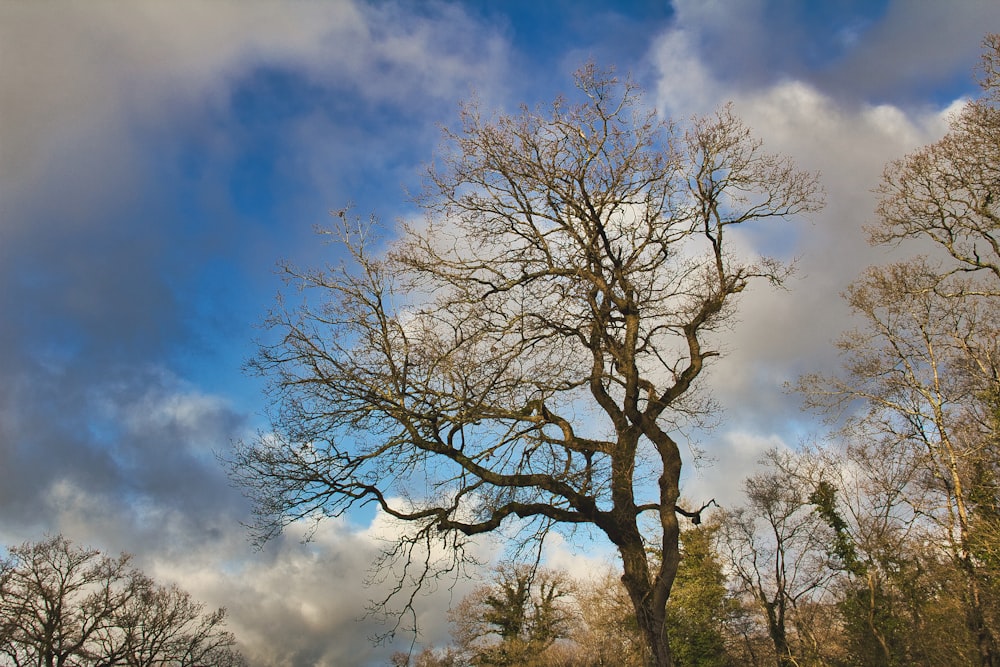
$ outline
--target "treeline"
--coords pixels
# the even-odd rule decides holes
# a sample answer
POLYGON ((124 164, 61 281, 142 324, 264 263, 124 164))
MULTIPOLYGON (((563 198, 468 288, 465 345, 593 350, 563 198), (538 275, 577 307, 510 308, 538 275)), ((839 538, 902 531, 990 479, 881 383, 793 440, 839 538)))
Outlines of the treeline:
MULTIPOLYGON (((859 325, 839 341, 844 366, 838 374, 805 376, 797 387, 810 407, 826 412, 833 426, 828 438, 794 451, 771 451, 761 471, 745 480, 746 504, 717 511, 701 526, 688 528, 681 536, 682 557, 667 603, 666 631, 675 665, 983 665, 1000 664, 1000 325, 1000 38, 990 35, 979 74, 984 94, 953 117, 946 137, 888 165, 880 185, 876 223, 868 230, 872 243, 914 248, 912 259, 868 269, 845 293, 859 325)), ((464 602, 454 620, 454 646, 396 658, 397 665, 640 665, 647 659, 630 602, 615 577, 574 583, 563 574, 506 566, 495 579, 464 602)))
POLYGON ((7 667, 237 667, 246 664, 234 647, 235 637, 225 630, 225 610, 206 612, 204 606, 178 587, 160 585, 130 565, 130 556, 109 557, 93 549, 78 546, 59 535, 8 549, 8 556, 0 561, 0 665, 7 667))
MULTIPOLYGON (((971 553, 966 554, 949 521, 949 505, 926 466, 929 459, 869 441, 840 449, 817 447, 801 452, 771 452, 762 471, 744 481, 747 501, 742 507, 714 511, 701 525, 682 532, 682 558, 667 608, 667 632, 675 665, 713 667, 753 665, 814 666, 993 664, 992 641, 1000 624, 1000 536, 995 485, 976 487, 980 515, 968 537, 971 553)), ((555 667, 642 666, 649 661, 630 600, 611 567, 600 576, 575 580, 564 572, 508 564, 499 565, 492 579, 459 603, 451 613, 452 644, 428 648, 417 655, 396 654, 393 666, 452 667, 471 665, 555 667)))

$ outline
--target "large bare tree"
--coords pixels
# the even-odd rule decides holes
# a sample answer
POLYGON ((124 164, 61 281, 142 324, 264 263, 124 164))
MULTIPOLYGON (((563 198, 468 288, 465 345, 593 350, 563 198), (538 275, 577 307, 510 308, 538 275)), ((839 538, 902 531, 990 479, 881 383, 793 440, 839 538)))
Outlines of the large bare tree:
POLYGON ((335 214, 332 235, 343 243, 349 259, 322 271, 287 271, 307 293, 303 306, 279 307, 270 320, 278 343, 262 346, 253 364, 269 381, 275 405, 273 431, 237 450, 234 473, 257 500, 262 538, 303 517, 338 514, 367 503, 410 526, 386 554, 404 559, 398 582, 424 579, 443 563, 420 550, 443 542, 451 565, 460 560, 467 539, 502 529, 518 544, 537 544, 553 527, 589 525, 613 542, 622 560, 622 576, 654 665, 671 665, 663 611, 678 567, 679 515, 697 518, 698 508, 678 508, 684 427, 706 416, 711 407, 697 390, 706 364, 721 354, 714 333, 730 325, 737 298, 754 280, 781 282, 788 267, 762 257, 739 257, 732 242, 740 227, 810 213, 822 205, 816 176, 796 169, 787 159, 767 153, 728 107, 681 130, 642 107, 637 87, 589 65, 576 75, 580 103, 558 98, 549 109, 488 116, 474 104, 465 107, 418 199, 427 220, 405 226, 386 248, 379 245, 376 228, 335 214), (649 557, 651 545, 663 558, 649 557))

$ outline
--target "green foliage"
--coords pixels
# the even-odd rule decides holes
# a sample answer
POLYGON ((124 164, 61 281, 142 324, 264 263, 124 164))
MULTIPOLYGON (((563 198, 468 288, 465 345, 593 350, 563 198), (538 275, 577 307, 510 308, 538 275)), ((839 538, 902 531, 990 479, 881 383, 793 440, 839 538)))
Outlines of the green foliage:
POLYGON ((488 666, 525 665, 537 662, 539 656, 557 640, 569 633, 571 617, 564 600, 571 588, 563 574, 505 562, 497 568, 495 581, 476 590, 459 605, 451 617, 456 627, 455 634, 459 644, 468 655, 471 664, 488 666))
POLYGON ((683 667, 721 667, 732 664, 726 648, 724 623, 733 610, 733 603, 728 593, 725 574, 715 548, 715 536, 719 529, 718 525, 703 524, 700 528, 688 529, 680 534, 682 557, 667 606, 667 626, 671 650, 676 665, 683 667))
POLYGON ((826 480, 821 480, 807 499, 815 506, 817 512, 824 521, 834 532, 834 543, 829 550, 831 554, 839 559, 845 570, 856 576, 864 576, 866 571, 865 565, 859 561, 854 542, 848 531, 847 523, 838 512, 836 506, 836 488, 826 480))

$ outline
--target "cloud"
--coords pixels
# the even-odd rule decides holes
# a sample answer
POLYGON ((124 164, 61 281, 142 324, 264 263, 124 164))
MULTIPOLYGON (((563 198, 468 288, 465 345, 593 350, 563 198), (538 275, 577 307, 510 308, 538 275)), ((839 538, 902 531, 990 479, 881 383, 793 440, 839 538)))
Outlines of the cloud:
MULTIPOLYGON (((392 539, 391 524, 378 515, 368 527, 355 526, 341 519, 325 520, 313 534, 305 524, 291 525, 284 535, 251 559, 237 542, 217 543, 210 548, 194 549, 190 557, 180 561, 154 557, 149 570, 158 580, 181 581, 199 599, 229 606, 229 628, 243 641, 242 649, 260 665, 313 665, 321 667, 349 664, 386 664, 393 651, 408 651, 413 637, 402 631, 393 642, 375 646, 370 639, 392 628, 377 616, 365 616, 373 600, 382 599, 395 583, 391 578, 369 580, 372 565, 378 558, 384 539, 392 539)), ((446 578, 416 597, 421 643, 441 646, 449 642, 448 610, 480 583, 470 577, 446 578)), ((488 559, 485 549, 480 555, 488 559)))
POLYGON ((763 434, 733 429, 721 434, 712 440, 710 451, 713 460, 709 466, 692 465, 686 470, 683 481, 683 500, 696 509, 713 498, 722 508, 732 508, 743 503, 742 481, 760 467, 760 462, 765 453, 772 449, 783 451, 791 447, 779 434, 763 434))
MULTIPOLYGON (((674 3, 675 21, 654 50, 681 39, 690 46, 679 62, 698 64, 691 82, 705 81, 704 73, 710 73, 709 83, 739 95, 791 81, 806 83, 844 100, 883 102, 925 102, 936 91, 966 90, 971 80, 969 65, 977 60, 986 32, 1000 21, 1000 6, 989 0, 976 0, 963 4, 961 12, 941 3, 914 3, 903 0, 875 3, 860 0, 832 3, 803 3, 792 0, 752 0, 735 4, 718 0, 680 0, 674 3)), ((658 55, 671 53, 669 48, 658 55)))
MULTIPOLYGON (((398 3, 304 2, 291 6, 272 2, 68 2, 56 4, 0 3, 0 248, 0 538, 14 544, 53 531, 110 551, 129 550, 149 573, 177 582, 210 605, 230 606, 233 629, 245 636, 250 650, 273 657, 262 664, 344 664, 374 653, 355 621, 370 594, 359 583, 377 545, 372 538, 341 525, 307 548, 290 535, 256 555, 246 543, 247 504, 216 461, 215 453, 253 430, 260 398, 240 369, 256 334, 250 327, 269 307, 275 287, 272 266, 283 256, 320 257, 310 231, 329 207, 360 196, 359 204, 404 198, 399 184, 410 181, 438 135, 434 123, 450 114, 472 86, 503 86, 506 56, 503 39, 450 2, 417 9, 398 3)), ((447 638, 439 603, 429 605, 431 638, 447 638)))
POLYGON ((876 199, 873 191, 887 162, 942 136, 946 111, 909 112, 889 105, 844 106, 804 83, 785 83, 736 100, 736 111, 764 142, 766 149, 791 156, 802 169, 819 172, 827 196, 827 208, 810 219, 786 223, 765 223, 757 233, 746 229, 743 241, 758 251, 796 262, 796 274, 779 290, 760 283, 744 296, 732 339, 727 344, 732 353, 719 363, 712 382, 737 425, 758 424, 767 430, 778 428, 782 420, 797 421, 795 398, 782 394, 783 383, 792 382, 802 373, 835 368, 837 362, 833 343, 850 324, 850 314, 840 294, 866 266, 888 260, 888 249, 869 247, 863 227, 873 221, 876 199))
MULTIPOLYGON (((862 76, 852 71, 854 60, 908 36, 913 39, 934 22, 933 11, 908 4, 919 16, 906 15, 900 4, 892 4, 883 17, 873 17, 843 44, 844 52, 824 65, 828 76, 799 77, 794 66, 768 73, 750 71, 767 63, 752 51, 773 38, 778 25, 764 20, 771 15, 771 3, 746 3, 734 12, 718 3, 683 3, 678 4, 677 21, 650 50, 659 76, 652 87, 655 106, 683 120, 682 108, 705 113, 731 100, 736 112, 765 144, 765 149, 792 157, 800 168, 819 173, 828 198, 825 210, 807 220, 784 223, 771 222, 740 230, 738 242, 748 252, 776 256, 795 263, 797 271, 781 290, 759 283, 742 296, 735 325, 721 340, 727 355, 712 365, 707 377, 711 393, 720 402, 720 425, 714 433, 697 435, 697 444, 714 463, 692 471, 683 491, 711 497, 730 493, 761 452, 761 445, 790 447, 819 430, 816 416, 800 412, 800 398, 784 388, 806 372, 836 372, 839 362, 833 342, 851 326, 851 315, 840 294, 866 266, 913 253, 913 248, 871 248, 862 227, 873 222, 876 198, 873 192, 887 163, 943 135, 949 117, 963 101, 948 99, 936 104, 905 105, 906 95, 896 104, 865 99, 874 92, 868 86, 889 79, 901 64, 862 76), (832 84, 834 70, 843 73, 845 83, 859 81, 859 87, 847 92, 832 84), (735 45, 718 41, 737 22, 743 27, 735 45), (750 72, 747 81, 733 83, 733 72, 719 66, 722 61, 732 64, 737 73, 750 72)), ((970 53, 943 45, 945 64, 935 65, 930 78, 939 80, 960 66, 968 71, 970 53)), ((915 65, 939 57, 935 49, 912 54, 915 65)), ((993 10, 977 5, 969 13, 982 18, 993 10)))
POLYGON ((912 103, 924 99, 943 88, 947 94, 954 90, 966 90, 972 79, 970 64, 977 62, 982 50, 982 39, 1000 23, 1000 6, 989 0, 972 0, 963 4, 961 12, 955 12, 953 7, 943 3, 894 1, 887 3, 884 15, 870 25, 865 33, 850 42, 850 46, 830 69, 817 79, 826 89, 839 95, 848 94, 856 98, 885 100, 897 97, 912 103))
MULTIPOLYGON (((477 79, 495 80, 501 43, 450 4, 419 13, 402 12, 395 4, 300 3, 293 12, 273 2, 98 2, 5 3, 0 9, 0 121, 5 143, 0 155, 0 303, 0 411, 7 415, 0 455, 4 469, 37 456, 25 450, 63 451, 85 471, 97 466, 111 488, 104 438, 132 436, 128 413, 92 415, 97 396, 128 390, 145 396, 163 386, 165 375, 189 375, 227 389, 239 381, 239 367, 254 335, 248 325, 265 310, 273 288, 272 263, 294 247, 328 207, 320 182, 344 177, 362 166, 365 172, 389 170, 405 137, 368 125, 343 105, 335 109, 340 120, 300 112, 272 123, 270 138, 284 143, 279 157, 298 154, 297 161, 279 162, 281 179, 303 174, 314 199, 283 212, 292 223, 311 210, 298 232, 268 218, 270 228, 241 210, 242 203, 232 173, 276 158, 261 151, 262 136, 245 131, 238 94, 251 95, 263 72, 287 72, 297 86, 320 90, 317 103, 338 93, 363 109, 388 105, 411 119, 422 118, 427 139, 436 132, 426 114, 436 117, 477 79), (206 378, 200 366, 215 362, 216 378, 206 378), (125 431, 99 434, 101 420, 125 431), (87 452, 93 466, 73 452, 87 452)), ((287 186, 281 181, 257 185, 264 190, 287 186)), ((121 395, 107 401, 125 410, 121 395)))
POLYGON ((25 385, 16 397, 8 397, 3 408, 18 418, 0 423, 0 442, 4 443, 0 473, 0 513, 7 541, 19 541, 43 526, 55 526, 69 535, 83 535, 77 526, 86 525, 95 540, 130 550, 183 548, 178 535, 167 536, 166 522, 183 522, 185 540, 208 539, 237 524, 247 509, 239 493, 230 487, 212 452, 247 430, 247 419, 219 397, 202 394, 171 376, 160 373, 137 373, 103 384, 93 383, 89 391, 80 390, 81 381, 62 377, 64 393, 56 392, 57 378, 25 385))
POLYGON ((652 49, 651 66, 655 73, 656 82, 651 91, 654 97, 654 105, 663 116, 683 120, 693 115, 705 114, 717 106, 724 89, 717 84, 703 60, 699 58, 695 42, 696 38, 687 28, 680 26, 669 31, 656 41, 652 49))

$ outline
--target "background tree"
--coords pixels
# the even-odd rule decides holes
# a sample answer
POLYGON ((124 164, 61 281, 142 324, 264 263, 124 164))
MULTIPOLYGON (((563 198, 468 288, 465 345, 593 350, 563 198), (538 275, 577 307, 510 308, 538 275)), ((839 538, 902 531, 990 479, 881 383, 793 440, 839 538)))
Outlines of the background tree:
POLYGON ((115 614, 135 595, 134 578, 126 555, 114 559, 104 556, 95 550, 78 548, 59 535, 34 544, 27 543, 10 549, 4 567, 5 576, 0 581, 0 618, 6 619, 2 648, 9 665, 36 665, 48 667, 82 664, 96 664, 102 657, 102 636, 113 626, 115 614))
MULTIPOLYGON (((557 99, 549 110, 485 117, 475 105, 463 108, 461 129, 448 133, 439 163, 430 169, 426 191, 418 201, 427 213, 426 223, 405 226, 382 253, 373 226, 354 225, 343 212, 335 217, 334 238, 343 242, 350 260, 329 270, 301 273, 289 268, 289 276, 316 299, 297 308, 279 308, 270 320, 279 342, 261 348, 254 367, 269 379, 275 406, 273 432, 238 449, 233 471, 257 502, 262 538, 303 517, 341 514, 353 506, 374 503, 386 514, 410 525, 386 557, 403 559, 402 581, 420 581, 460 562, 468 538, 503 528, 514 544, 537 545, 554 526, 590 524, 614 544, 622 561, 622 576, 653 665, 671 664, 664 612, 678 566, 681 427, 713 413, 697 391, 705 365, 720 355, 711 334, 729 323, 739 295, 756 279, 780 282, 788 270, 775 260, 736 257, 729 239, 737 226, 805 214, 821 207, 816 178, 765 152, 728 107, 682 131, 642 109, 637 88, 589 65, 575 77, 582 103, 557 99), (419 555, 436 546, 455 557, 446 563, 419 555), (653 517, 653 533, 640 529, 642 515, 653 517), (663 558, 649 559, 650 544, 663 558)), ((410 595, 402 606, 413 619, 410 595)))
POLYGON ((633 606, 619 576, 610 569, 595 574, 593 578, 576 582, 574 599, 578 602, 578 622, 570 639, 578 650, 574 663, 586 667, 639 667, 645 663, 647 651, 636 621, 633 606))
POLYGON ((720 667, 737 664, 727 647, 727 625, 738 609, 734 601, 730 597, 721 554, 717 550, 716 544, 721 525, 716 521, 709 521, 681 532, 681 561, 667 607, 667 621, 673 656, 677 665, 687 667, 720 667))
POLYGON ((232 634, 224 630, 226 612, 223 608, 206 614, 202 603, 194 601, 189 593, 174 586, 162 586, 139 574, 134 580, 135 594, 114 614, 114 625, 106 635, 107 654, 118 656, 116 663, 132 667, 159 667, 165 665, 184 667, 211 665, 218 667, 241 664, 243 659, 232 649, 235 639, 232 634))
MULTIPOLYGON (((637 667, 644 664, 647 654, 629 597, 618 577, 610 570, 602 575, 571 581, 565 572, 542 570, 534 577, 531 567, 506 564, 497 569, 493 581, 463 600, 451 613, 457 650, 452 652, 431 651, 427 658, 442 661, 451 656, 465 656, 465 661, 474 664, 528 664, 544 667, 572 666, 577 667, 637 667)), ((681 533, 682 556, 667 612, 673 658, 676 665, 705 667, 738 664, 728 650, 727 644, 731 643, 727 627, 735 610, 727 588, 722 562, 714 541, 719 525, 710 519, 681 533)))
POLYGON ((224 611, 204 615, 202 606, 175 587, 161 587, 130 566, 127 554, 112 559, 92 549, 75 546, 60 535, 9 549, 9 557, 0 562, 0 664, 9 667, 93 667, 115 665, 134 667, 236 667, 243 664, 242 657, 233 649, 234 637, 222 629, 224 611))
POLYGON ((832 541, 832 533, 815 512, 809 498, 810 490, 798 480, 773 469, 746 478, 744 484, 748 501, 746 505, 727 512, 722 521, 721 540, 738 589, 752 600, 759 611, 773 648, 773 658, 780 667, 795 665, 811 651, 814 624, 810 622, 810 613, 820 600, 832 574, 826 548, 832 541))
POLYGON ((454 609, 451 616, 457 643, 474 665, 502 666, 547 664, 544 654, 558 639, 569 636, 575 620, 573 610, 566 598, 571 594, 573 587, 567 576, 559 572, 508 563, 497 566, 494 581, 477 589, 454 609))
POLYGON ((460 657, 457 650, 447 647, 443 650, 428 646, 415 655, 408 652, 399 651, 393 654, 390 661, 390 667, 461 667, 466 664, 460 657))
POLYGON ((998 384, 996 296, 1000 296, 997 189, 1000 184, 1000 76, 1000 35, 987 36, 981 78, 984 97, 966 104, 950 121, 950 130, 942 139, 886 166, 882 181, 876 222, 869 230, 872 243, 895 244, 915 239, 926 256, 867 271, 848 291, 847 298, 863 324, 840 343, 846 359, 842 378, 810 378, 805 384, 812 403, 831 410, 848 410, 847 428, 864 433, 885 450, 896 452, 915 468, 916 476, 900 488, 921 519, 912 523, 916 543, 941 546, 936 553, 926 549, 911 550, 924 572, 932 572, 938 584, 949 582, 957 596, 942 595, 940 607, 961 609, 966 628, 941 634, 966 644, 950 653, 984 665, 997 664, 997 601, 989 555, 994 549, 997 463, 995 405, 998 384))
MULTIPOLYGON (((942 664, 921 650, 922 639, 934 636, 928 627, 928 601, 937 597, 926 589, 928 560, 920 545, 919 517, 926 511, 925 496, 917 488, 922 463, 897 441, 855 425, 842 430, 844 449, 837 440, 822 448, 810 448, 775 461, 783 473, 800 480, 813 490, 808 497, 821 519, 833 530, 833 539, 827 550, 838 576, 830 589, 837 597, 842 635, 828 654, 843 654, 846 663, 874 665, 942 664)), ((937 637, 936 645, 948 645, 937 637)))
POLYGON ((951 119, 949 132, 940 140, 887 165, 879 188, 880 200, 877 210, 877 222, 868 229, 873 243, 896 243, 908 239, 933 241, 937 249, 946 251, 949 262, 942 265, 939 278, 971 275, 977 279, 974 284, 965 283, 960 289, 946 284, 939 288, 940 293, 956 296, 967 292, 1000 295, 1000 196, 1000 104, 1000 34, 991 34, 985 39, 981 81, 984 97, 969 102, 951 119))
MULTIPOLYGON (((984 418, 983 396, 995 382, 997 313, 990 299, 968 293, 960 299, 939 294, 943 276, 920 259, 883 268, 872 268, 848 290, 847 298, 854 311, 863 318, 863 328, 844 337, 840 344, 845 353, 845 377, 813 380, 810 401, 829 408, 860 400, 864 407, 850 419, 877 437, 900 445, 904 455, 920 463, 919 492, 934 500, 922 503, 922 515, 933 521, 934 532, 927 536, 946 550, 961 576, 966 619, 983 665, 995 664, 997 657, 986 580, 973 551, 972 528, 978 509, 976 486, 984 471, 995 467, 997 459, 990 422, 984 418)), ((966 283, 949 279, 950 286, 966 293, 966 283)))

